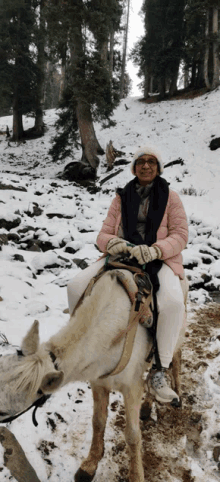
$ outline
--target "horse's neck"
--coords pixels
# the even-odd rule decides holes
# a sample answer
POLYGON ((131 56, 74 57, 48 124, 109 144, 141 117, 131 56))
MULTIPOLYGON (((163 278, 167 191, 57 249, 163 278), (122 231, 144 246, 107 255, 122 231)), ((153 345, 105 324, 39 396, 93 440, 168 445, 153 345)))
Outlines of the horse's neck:
POLYGON ((59 369, 64 370, 64 384, 76 380, 86 380, 98 377, 109 369, 108 363, 115 365, 115 361, 111 359, 116 357, 121 348, 118 346, 114 349, 111 348, 111 342, 118 332, 127 326, 128 316, 130 308, 130 302, 123 288, 118 284, 116 280, 106 275, 103 279, 98 282, 93 289, 92 294, 86 298, 73 317, 71 317, 68 324, 52 337, 47 345, 47 349, 53 352, 57 360, 59 369))

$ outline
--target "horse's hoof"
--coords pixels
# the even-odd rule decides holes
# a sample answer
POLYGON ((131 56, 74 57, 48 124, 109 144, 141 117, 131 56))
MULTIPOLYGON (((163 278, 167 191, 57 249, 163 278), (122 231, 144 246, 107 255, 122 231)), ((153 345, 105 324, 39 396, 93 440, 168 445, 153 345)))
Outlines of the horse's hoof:
POLYGON ((75 482, 91 482, 93 479, 95 474, 91 475, 93 476, 90 475, 86 472, 80 468, 79 468, 74 477, 75 482))

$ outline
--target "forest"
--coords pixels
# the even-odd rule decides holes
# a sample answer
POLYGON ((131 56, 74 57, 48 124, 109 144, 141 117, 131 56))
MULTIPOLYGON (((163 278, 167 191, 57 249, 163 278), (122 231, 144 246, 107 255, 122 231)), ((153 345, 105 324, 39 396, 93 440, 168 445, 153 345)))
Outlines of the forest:
POLYGON ((78 0, 0 0, 0 116, 13 114, 13 128, 9 139, 16 142, 25 139, 43 136, 45 131, 44 114, 45 110, 51 108, 59 109, 56 134, 49 152, 55 162, 70 155, 73 147, 81 148, 81 163, 90 167, 95 175, 99 162, 99 156, 104 152, 95 133, 94 122, 102 122, 103 128, 111 126, 112 121, 111 117, 120 100, 128 96, 131 88, 131 80, 126 68, 126 62, 129 57, 138 67, 143 100, 155 96, 161 101, 188 90, 214 90, 219 84, 219 16, 220 0, 143 0, 140 13, 144 23, 144 34, 129 53, 127 43, 131 18, 131 0, 78 0), (25 131, 23 124, 23 115, 32 115, 35 126, 25 131))

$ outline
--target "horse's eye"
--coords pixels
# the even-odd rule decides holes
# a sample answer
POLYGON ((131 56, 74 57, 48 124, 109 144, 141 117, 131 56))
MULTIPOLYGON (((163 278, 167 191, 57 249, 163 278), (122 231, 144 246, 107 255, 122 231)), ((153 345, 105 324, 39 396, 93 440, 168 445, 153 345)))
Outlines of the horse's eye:
POLYGON ((0 416, 4 416, 9 415, 7 414, 9 413, 5 412, 0 411, 0 416))
POLYGON ((23 357, 24 356, 22 350, 18 350, 17 348, 17 356, 19 357, 23 357))

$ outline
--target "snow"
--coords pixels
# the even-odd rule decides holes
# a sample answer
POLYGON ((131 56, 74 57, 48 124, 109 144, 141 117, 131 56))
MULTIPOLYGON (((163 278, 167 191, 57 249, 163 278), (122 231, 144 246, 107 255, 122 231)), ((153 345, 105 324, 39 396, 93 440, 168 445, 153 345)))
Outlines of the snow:
MULTIPOLYGON (((57 177, 67 163, 80 158, 80 151, 74 151, 74 156, 54 165, 48 153, 55 130, 54 126, 57 115, 53 109, 45 112, 45 123, 49 127, 44 137, 16 145, 4 139, 0 139, 0 184, 24 190, 0 189, 0 219, 12 222, 19 218, 21 223, 10 230, 10 234, 22 236, 20 244, 12 240, 0 250, 0 334, 5 335, 12 346, 20 346, 21 340, 36 318, 40 321, 40 338, 45 341, 68 321, 66 283, 81 270, 73 260, 78 258, 90 264, 101 255, 95 245, 97 236, 117 187, 123 187, 132 177, 129 166, 124 167, 122 172, 106 182, 101 182, 108 174, 104 156, 100 156, 100 163, 96 185, 102 189, 94 194, 79 185, 62 180, 57 177), (34 237, 45 243, 51 242, 52 248, 44 252, 29 251, 27 243, 34 237), (43 212, 35 214, 38 206, 43 212), (17 258, 18 254, 23 257, 23 261, 17 258), (28 226, 29 230, 22 232, 28 226)), ((163 176, 180 195, 186 211, 189 223, 189 244, 182 254, 190 286, 188 309, 192 321, 194 310, 210 301, 210 291, 205 290, 211 282, 217 292, 220 288, 220 199, 219 195, 220 165, 219 158, 220 150, 210 151, 209 144, 213 136, 219 137, 220 114, 220 89, 197 98, 146 104, 133 97, 123 100, 113 116, 117 126, 104 130, 99 124, 95 125, 97 136, 104 149, 111 138, 115 148, 125 153, 121 158, 131 160, 135 149, 148 142, 155 144, 162 153, 164 164, 181 158, 185 163, 165 168, 163 176), (204 288, 204 277, 207 277, 207 286, 204 288)), ((92 406, 91 391, 88 384, 76 383, 62 389, 37 414, 39 424, 36 428, 32 426, 29 412, 9 425, 9 429, 14 433, 42 482, 73 481, 73 475, 88 452, 92 434, 91 429, 92 406), (57 428, 54 432, 48 424, 48 417, 55 422, 57 428), (48 453, 47 457, 43 448, 46 442, 48 453), (54 443, 56 447, 51 449, 49 443, 54 443), (61 415, 65 422, 58 418, 57 413, 61 415)), ((197 453, 188 450, 186 465, 195 482, 216 482, 219 478, 218 468, 213 459, 211 440, 220 427, 220 409, 219 356, 209 360, 201 382, 201 397, 208 406, 205 410, 206 424, 200 437, 205 448, 197 453)), ((115 413, 109 409, 109 417, 106 432, 106 452, 94 481, 118 480, 118 461, 112 458, 112 445, 122 437, 114 428, 115 413)), ((8 482, 13 480, 7 468, 3 466, 3 451, 0 444, 0 460, 1 480, 8 482)), ((186 436, 182 436, 180 446, 170 448, 170 454, 174 459, 187 448, 186 436)), ((163 482, 176 482, 180 480, 178 474, 171 476, 164 473, 163 482)), ((0 129, 7 124, 12 129, 12 117, 0 118, 0 129)), ((210 343, 210 351, 220 350, 220 342, 216 341, 210 343)), ((123 402, 120 394, 111 394, 111 401, 123 402)), ((25 128, 32 127, 33 119, 25 117, 25 128)), ((157 406, 152 414, 152 421, 157 425, 157 406)), ((12 348, 0 345, 3 354, 12 348)), ((1 227, 0 234, 7 233, 6 227, 1 227)), ((113 173, 121 168, 114 166, 113 173)))

